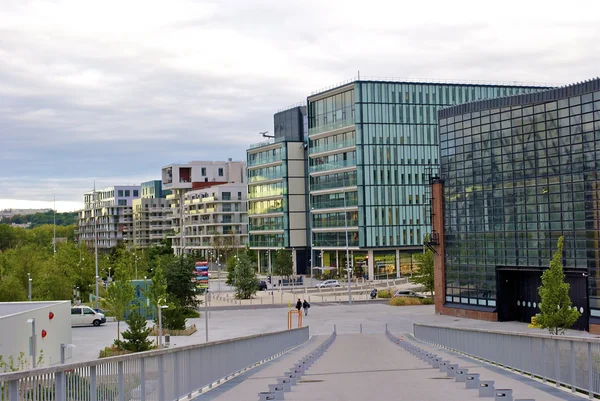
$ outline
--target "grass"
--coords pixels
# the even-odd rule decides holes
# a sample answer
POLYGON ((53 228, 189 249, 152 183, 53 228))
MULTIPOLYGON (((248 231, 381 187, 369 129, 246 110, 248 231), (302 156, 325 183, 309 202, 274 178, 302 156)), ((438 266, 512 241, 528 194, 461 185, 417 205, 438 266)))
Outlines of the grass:
MULTIPOLYGON (((197 325, 193 324, 192 325, 186 328, 186 330, 168 330, 163 328, 163 335, 178 336, 189 336, 196 332, 197 330, 196 326, 197 325)), ((156 336, 158 335, 158 329, 156 325, 152 327, 152 331, 149 335, 156 336)))
POLYGON ((387 289, 385 290, 379 290, 377 293, 377 298, 391 298, 393 293, 392 290, 387 289))
POLYGON ((392 306, 403 306, 424 305, 429 305, 433 304, 433 300, 429 298, 402 297, 397 297, 389 300, 388 304, 392 306))
POLYGON ((115 356, 124 355, 132 353, 131 351, 123 350, 114 345, 113 345, 109 347, 106 347, 102 350, 101 350, 99 354, 99 358, 103 358, 115 356))

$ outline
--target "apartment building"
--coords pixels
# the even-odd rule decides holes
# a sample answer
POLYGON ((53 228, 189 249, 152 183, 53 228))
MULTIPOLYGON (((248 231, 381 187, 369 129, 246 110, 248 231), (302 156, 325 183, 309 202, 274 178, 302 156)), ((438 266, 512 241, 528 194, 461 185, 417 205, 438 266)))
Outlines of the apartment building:
POLYGON ((425 235, 430 232, 428 190, 431 171, 438 169, 439 161, 437 111, 443 107, 479 100, 539 91, 545 88, 532 86, 374 81, 368 80, 358 80, 316 93, 308 97, 309 222, 312 266, 344 269, 348 265, 371 278, 383 278, 409 274, 414 266, 413 255, 421 251, 425 235))
POLYGON ((259 272, 272 272, 272 260, 277 249, 286 249, 291 251, 296 274, 304 274, 308 272, 307 208, 306 185, 306 145, 305 141, 306 121, 306 106, 297 106, 274 114, 274 134, 272 138, 253 145, 247 150, 249 239, 249 247, 257 251, 259 272))
POLYGON ((218 255, 210 256, 211 251, 224 253, 236 249, 243 249, 247 244, 247 228, 248 224, 247 213, 247 186, 243 183, 225 183, 187 192, 184 197, 184 235, 181 239, 184 253, 198 252, 204 258, 216 259, 218 255))
POLYGON ((84 209, 79 211, 77 236, 79 241, 83 241, 88 247, 94 247, 94 230, 97 236, 97 242, 99 250, 109 250, 121 242, 128 244, 133 243, 133 211, 132 206, 133 200, 140 197, 140 185, 128 185, 126 186, 115 186, 84 193, 84 209), (96 225, 94 229, 94 220, 96 225))
POLYGON ((234 161, 230 159, 226 161, 193 161, 186 163, 176 163, 163 167, 161 172, 162 182, 162 189, 172 191, 166 198, 169 204, 170 210, 167 215, 166 221, 170 228, 173 249, 177 255, 184 251, 188 253, 191 251, 183 245, 182 236, 185 207, 181 207, 184 203, 186 194, 191 191, 202 190, 217 185, 230 183, 235 184, 245 184, 245 175, 246 163, 242 161, 234 161))
POLYGON ((159 244, 169 233, 171 228, 167 221, 170 211, 169 203, 166 197, 171 192, 162 189, 162 180, 152 180, 141 184, 141 197, 132 201, 133 215, 133 245, 137 248, 145 248, 152 245, 159 244))

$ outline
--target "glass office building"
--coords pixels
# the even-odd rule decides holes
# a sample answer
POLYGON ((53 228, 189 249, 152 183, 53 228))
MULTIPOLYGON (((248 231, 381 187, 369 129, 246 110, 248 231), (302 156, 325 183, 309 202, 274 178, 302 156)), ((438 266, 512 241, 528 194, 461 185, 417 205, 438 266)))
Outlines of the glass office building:
POLYGON ((306 167, 305 146, 306 106, 297 106, 274 114, 274 136, 266 141, 252 145, 247 151, 249 247, 258 251, 258 264, 260 272, 271 272, 275 251, 282 248, 290 250, 297 274, 307 274, 306 189, 306 167))
POLYGON ((575 327, 586 329, 589 323, 600 323, 600 255, 599 244, 600 192, 600 79, 531 94, 471 103, 442 110, 439 114, 441 177, 444 183, 444 285, 446 306, 475 308, 497 314, 497 319, 527 321, 539 311, 538 289, 542 271, 547 268, 560 236, 564 236, 563 263, 567 281, 571 284, 571 299, 582 315, 575 327))
POLYGON ((439 152, 437 114, 440 108, 472 101, 539 91, 539 87, 368 81, 357 81, 312 95, 308 99, 308 114, 309 136, 308 144, 310 208, 310 236, 313 252, 313 266, 341 269, 346 267, 346 245, 350 250, 350 259, 356 274, 366 274, 371 278, 387 278, 410 273, 414 267, 413 254, 422 250, 423 239, 429 231, 429 215, 427 199, 429 176, 439 164, 439 152))

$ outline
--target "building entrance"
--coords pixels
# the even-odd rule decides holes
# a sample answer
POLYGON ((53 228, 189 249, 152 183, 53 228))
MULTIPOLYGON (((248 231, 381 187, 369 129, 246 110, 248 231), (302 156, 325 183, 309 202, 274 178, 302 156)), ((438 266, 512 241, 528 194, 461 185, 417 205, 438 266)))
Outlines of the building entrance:
MULTIPOLYGON (((517 321, 530 323, 532 317, 539 313, 539 305, 540 301, 538 290, 542 283, 541 281, 542 269, 513 267, 497 267, 497 308, 499 321, 517 321)), ((570 284, 570 296, 572 303, 582 314, 572 328, 579 330, 588 330, 589 317, 587 293, 587 273, 580 270, 565 270, 565 281, 570 284)))

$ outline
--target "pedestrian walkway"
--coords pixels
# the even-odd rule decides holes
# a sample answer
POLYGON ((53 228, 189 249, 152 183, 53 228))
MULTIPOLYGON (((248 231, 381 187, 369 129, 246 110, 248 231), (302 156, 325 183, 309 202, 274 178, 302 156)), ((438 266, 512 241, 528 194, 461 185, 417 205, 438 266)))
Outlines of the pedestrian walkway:
MULTIPOLYGON (((425 401, 448 401, 481 400, 478 390, 466 389, 465 385, 428 364, 393 342, 384 335, 351 334, 347 335, 338 335, 329 348, 283 397, 288 401, 363 401, 367 399, 383 399, 425 401)), ((268 364, 259 370, 248 372, 247 376, 217 393, 218 388, 197 398, 198 401, 226 401, 259 400, 258 394, 268 390, 269 384, 273 384, 301 358, 309 353, 326 340, 327 336, 320 336, 308 344, 268 364)), ((541 401, 559 401, 581 399, 576 396, 530 379, 489 367, 470 359, 410 340, 414 344, 438 354, 472 373, 479 373, 482 380, 494 380, 497 388, 513 389, 513 399, 527 399, 541 401)))

